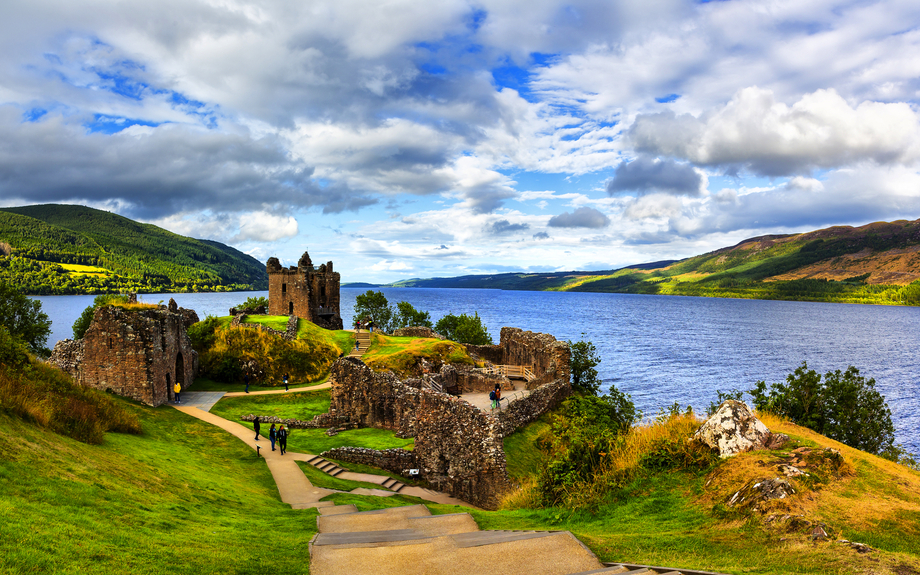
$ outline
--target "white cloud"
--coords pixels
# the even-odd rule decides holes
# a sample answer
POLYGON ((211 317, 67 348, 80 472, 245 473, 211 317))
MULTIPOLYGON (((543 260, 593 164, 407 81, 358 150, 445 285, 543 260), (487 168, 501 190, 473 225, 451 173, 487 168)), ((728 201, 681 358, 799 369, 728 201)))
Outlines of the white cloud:
POLYGON ((817 168, 834 168, 868 160, 884 165, 906 165, 916 162, 920 153, 920 120, 908 104, 865 102, 852 106, 833 90, 821 90, 804 96, 791 106, 776 101, 771 91, 752 87, 740 91, 725 106, 700 116, 676 115, 668 112, 638 116, 629 133, 630 141, 641 151, 686 159, 698 165, 734 165, 747 167, 756 173, 772 176, 785 176, 817 168))

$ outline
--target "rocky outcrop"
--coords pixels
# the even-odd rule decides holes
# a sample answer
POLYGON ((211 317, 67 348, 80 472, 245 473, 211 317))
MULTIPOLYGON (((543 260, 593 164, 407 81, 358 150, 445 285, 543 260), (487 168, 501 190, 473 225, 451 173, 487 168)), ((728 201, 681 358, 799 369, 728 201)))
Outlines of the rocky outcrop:
POLYGON ((764 448, 772 440, 772 435, 768 428, 759 420, 755 417, 748 407, 742 402, 734 400, 726 400, 720 406, 714 415, 707 420, 697 431, 694 437, 714 449, 718 450, 722 458, 729 457, 740 453, 764 448))
POLYGON ((796 493, 795 487, 785 478, 776 477, 762 479, 750 482, 741 489, 732 495, 728 502, 728 506, 740 509, 749 509, 756 512, 763 511, 765 502, 777 499, 784 499, 796 493))
POLYGON ((69 374, 74 380, 78 380, 84 355, 84 339, 76 340, 66 339, 57 342, 48 361, 50 364, 55 366, 69 374))

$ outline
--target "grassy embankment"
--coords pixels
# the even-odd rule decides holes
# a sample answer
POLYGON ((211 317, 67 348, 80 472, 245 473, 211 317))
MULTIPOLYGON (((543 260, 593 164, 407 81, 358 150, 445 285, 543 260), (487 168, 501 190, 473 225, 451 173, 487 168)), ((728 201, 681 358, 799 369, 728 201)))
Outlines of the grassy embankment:
POLYGON ((475 363, 462 345, 451 341, 431 338, 396 337, 373 333, 370 347, 362 356, 362 360, 370 367, 376 371, 391 370, 397 374, 405 376, 415 373, 420 361, 424 359, 439 365, 443 363, 466 364, 471 365, 475 363))

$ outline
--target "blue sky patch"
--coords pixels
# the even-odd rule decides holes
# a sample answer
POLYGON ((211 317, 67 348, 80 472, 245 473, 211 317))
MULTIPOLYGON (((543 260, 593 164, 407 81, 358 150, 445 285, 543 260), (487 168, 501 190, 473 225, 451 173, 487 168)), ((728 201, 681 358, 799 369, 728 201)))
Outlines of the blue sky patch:
POLYGON ((681 95, 673 93, 668 95, 654 99, 659 103, 669 103, 675 101, 681 97, 681 95))
POLYGON ((155 127, 163 124, 139 119, 128 118, 103 114, 95 114, 93 120, 84 125, 90 133, 95 133, 112 134, 117 133, 129 127, 138 125, 141 126, 155 127))

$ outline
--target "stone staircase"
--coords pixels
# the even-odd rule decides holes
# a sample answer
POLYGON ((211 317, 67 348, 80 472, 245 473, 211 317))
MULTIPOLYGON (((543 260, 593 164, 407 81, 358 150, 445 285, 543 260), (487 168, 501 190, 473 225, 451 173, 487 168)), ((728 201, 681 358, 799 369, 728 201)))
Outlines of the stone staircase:
POLYGON ((603 563, 570 533, 565 531, 537 531, 481 530, 468 512, 432 516, 425 505, 397 507, 359 513, 353 505, 320 508, 317 520, 318 532, 310 542, 311 572, 315 575, 329 575, 345 573, 352 575, 518 575, 582 575, 605 574, 636 575, 718 575, 702 572, 640 565, 603 563))
MULTIPOLYGON (((329 475, 335 477, 347 472, 346 470, 320 456, 316 455, 304 460, 309 464, 329 475)), ((379 484, 382 488, 393 492, 398 493, 406 487, 405 484, 391 477, 388 477, 379 484)))
POLYGON ((371 341, 371 334, 365 330, 363 331, 359 331, 355 333, 355 339, 359 346, 359 350, 352 347, 348 357, 355 357, 360 358, 369 348, 371 341))

